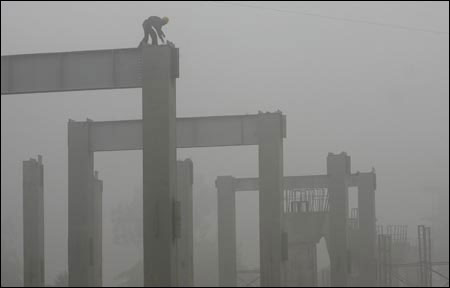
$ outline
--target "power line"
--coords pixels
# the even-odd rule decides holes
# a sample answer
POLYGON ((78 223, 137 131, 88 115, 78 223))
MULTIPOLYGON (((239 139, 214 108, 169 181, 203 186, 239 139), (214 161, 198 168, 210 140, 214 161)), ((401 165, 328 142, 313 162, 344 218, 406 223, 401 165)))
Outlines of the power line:
POLYGON ((355 19, 340 17, 324 15, 315 13, 306 12, 295 10, 282 9, 263 6, 252 5, 232 2, 216 1, 205 1, 208 2, 226 5, 248 8, 267 10, 283 13, 295 14, 314 17, 322 18, 330 20, 347 22, 352 23, 365 24, 386 27, 390 28, 406 30, 410 31, 419 32, 430 33, 442 35, 449 35, 449 32, 429 29, 420 28, 402 25, 396 24, 392 24, 379 22, 366 20, 355 19))

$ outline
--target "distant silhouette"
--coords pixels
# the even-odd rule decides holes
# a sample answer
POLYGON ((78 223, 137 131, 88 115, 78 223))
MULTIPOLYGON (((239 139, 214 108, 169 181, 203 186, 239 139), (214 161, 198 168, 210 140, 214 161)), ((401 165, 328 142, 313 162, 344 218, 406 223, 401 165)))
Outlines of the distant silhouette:
POLYGON ((158 45, 158 37, 164 43, 165 34, 162 30, 162 27, 167 24, 169 20, 168 17, 165 17, 161 18, 157 16, 150 16, 149 18, 144 21, 142 25, 144 30, 144 37, 140 43, 138 48, 141 48, 144 44, 148 44, 148 40, 149 36, 149 34, 152 40, 152 44, 150 45, 158 45))

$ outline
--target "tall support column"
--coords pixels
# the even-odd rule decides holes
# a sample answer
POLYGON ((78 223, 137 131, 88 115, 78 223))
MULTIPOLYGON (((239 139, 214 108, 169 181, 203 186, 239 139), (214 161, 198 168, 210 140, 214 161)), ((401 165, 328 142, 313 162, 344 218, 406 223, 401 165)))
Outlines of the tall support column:
POLYGON ((234 178, 230 176, 219 176, 216 181, 218 205, 218 238, 219 282, 219 287, 234 287, 237 285, 236 250, 236 214, 235 201, 234 178))
POLYGON ((175 81, 178 75, 177 71, 178 63, 178 49, 166 45, 162 46, 147 46, 142 49, 142 79, 143 155, 143 204, 144 258, 144 286, 174 286, 176 263, 175 252, 175 240, 173 230, 173 206, 176 189, 176 97, 175 81))
POLYGON ((344 152, 340 154, 329 153, 327 157, 327 172, 329 179, 328 193, 329 197, 330 233, 330 243, 327 243, 330 249, 331 283, 333 287, 347 287, 349 263, 348 258, 347 235, 348 200, 348 181, 350 174, 350 157, 344 152))
POLYGON ((193 199, 192 191, 193 179, 193 162, 189 159, 177 162, 177 207, 179 206, 179 212, 175 213, 176 217, 176 223, 175 230, 177 235, 179 230, 179 236, 177 242, 177 281, 176 286, 189 287, 193 287, 194 285, 193 281, 194 277, 193 270, 193 199))
POLYGON ((102 287, 102 203, 103 181, 98 178, 98 173, 99 172, 95 171, 93 179, 93 193, 90 194, 89 205, 90 212, 90 217, 91 221, 89 221, 90 228, 90 237, 89 250, 90 263, 93 269, 89 269, 89 286, 96 287, 102 287))
POLYGON ((271 117, 278 117, 279 121, 269 121, 269 117, 261 117, 258 124, 259 126, 259 185, 260 190, 259 199, 260 241, 260 272, 261 286, 280 286, 282 281, 281 269, 282 269, 282 228, 284 221, 282 221, 283 173, 283 143, 282 139, 285 131, 284 120, 281 113, 273 113, 271 117))
POLYGON ((32 159, 23 162, 23 233, 24 283, 24 287, 41 287, 45 286, 45 281, 44 228, 44 206, 43 183, 43 169, 42 158, 39 154, 38 160, 32 159))
POLYGON ((90 201, 93 191, 93 153, 90 149, 89 122, 76 122, 69 120, 68 127, 68 211, 68 258, 69 284, 71 287, 84 286, 90 286, 90 271, 93 267, 91 253, 93 245, 91 240, 91 229, 90 224, 92 220, 92 214, 89 209, 90 201))
POLYGON ((376 285, 376 223, 375 200, 376 178, 375 172, 373 171, 370 173, 362 173, 358 176, 357 185, 358 189, 359 233, 359 245, 360 249, 359 253, 360 259, 359 263, 360 279, 359 284, 362 285, 372 287, 376 285))

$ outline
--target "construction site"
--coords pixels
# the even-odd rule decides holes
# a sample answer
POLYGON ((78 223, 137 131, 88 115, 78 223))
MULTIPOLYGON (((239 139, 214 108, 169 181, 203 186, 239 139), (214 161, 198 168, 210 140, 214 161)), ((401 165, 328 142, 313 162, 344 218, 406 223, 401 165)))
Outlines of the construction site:
MULTIPOLYGON (((423 179, 411 172, 416 162, 408 162, 406 158, 389 156, 393 161, 383 165, 382 154, 399 155, 385 150, 388 146, 365 145, 343 131, 352 130, 357 134, 371 135, 370 126, 359 118, 377 105, 345 104, 333 117, 319 112, 317 119, 323 119, 331 129, 324 132, 332 136, 325 138, 302 127, 316 124, 314 119, 306 113, 291 113, 298 105, 287 101, 283 103, 283 90, 267 106, 252 100, 245 110, 224 110, 226 113, 214 115, 204 102, 193 102, 201 114, 179 117, 179 111, 190 101, 189 80, 201 75, 216 74, 216 81, 221 84, 221 69, 235 69, 240 79, 248 76, 236 66, 214 68, 215 60, 208 60, 209 73, 189 75, 196 64, 190 50, 177 45, 176 36, 160 36, 161 26, 155 28, 162 43, 150 32, 150 41, 146 21, 162 21, 162 26, 168 23, 168 17, 144 20, 144 38, 138 47, 91 50, 82 49, 70 52, 4 53, 2 37, 2 56, 1 56, 1 94, 2 94, 2 286, 23 286, 27 287, 60 286, 70 287, 135 286, 182 287, 213 285, 223 287, 449 287, 449 260, 448 260, 448 173, 429 178, 424 170, 434 171, 434 164, 448 172, 448 124, 441 145, 434 149, 447 159, 424 165, 423 179), (387 167, 397 167, 395 163, 405 161, 400 177, 425 184, 419 187, 424 198, 414 198, 411 185, 402 180, 397 186, 389 186, 395 177, 387 167), (9 258, 8 220, 21 222, 11 241, 20 246, 17 263, 9 258), (127 104, 113 104, 114 100, 134 97, 133 103, 141 117, 128 117, 120 111, 127 104), (23 131, 24 145, 9 141, 12 129, 23 131), (349 121, 355 121, 355 127, 342 123, 338 114, 356 111, 349 121), (22 197, 10 202, 3 189, 13 190, 22 197), (109 202, 116 188, 121 191, 123 201, 109 202), (32 131, 12 120, 24 116, 32 131), (40 101, 61 101, 42 111, 40 101), (333 143, 334 136, 339 132, 348 140, 333 143), (52 130, 50 122, 65 131, 63 136, 52 130), (109 256, 117 247, 123 254, 115 254, 114 259, 109 256), (57 243, 56 230, 65 231, 57 243), (135 204, 125 208, 135 194, 135 204), (104 93, 100 102, 93 93, 104 93), (431 208, 420 199, 431 199, 431 208), (61 282, 53 281, 61 270, 61 282), (21 280, 9 280, 15 272, 21 280), (60 172, 67 179, 59 184, 60 172), (215 277, 210 283, 201 277, 215 277), (112 162, 120 154, 121 162, 112 162), (108 100, 108 93, 118 93, 108 100), (51 100, 61 97, 73 100, 51 100), (118 248, 120 242, 129 248, 118 248), (104 115, 94 111, 107 110, 104 115)), ((279 85, 249 82, 238 87, 279 85)), ((438 37, 446 38, 447 63, 444 64, 448 76, 448 33, 438 37)), ((272 69, 268 60, 254 69, 272 69)), ((448 123, 448 105, 439 104, 448 123)), ((383 130, 398 124, 382 123, 383 130)), ((448 78, 442 92, 448 96, 448 78)), ((423 158, 407 152, 408 158, 423 158)), ((213 54, 227 54, 226 48, 213 54)), ((217 105, 227 106, 226 99, 217 105)), ((412 150, 419 154, 429 151, 412 150)), ((215 57, 205 52, 204 57, 215 57)))

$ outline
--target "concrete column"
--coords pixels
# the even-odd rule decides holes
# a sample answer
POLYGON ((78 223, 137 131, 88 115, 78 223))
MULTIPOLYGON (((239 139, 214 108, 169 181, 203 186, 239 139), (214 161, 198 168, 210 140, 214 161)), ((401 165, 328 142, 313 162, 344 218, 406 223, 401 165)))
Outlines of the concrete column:
POLYGON ((236 214, 235 201, 234 178, 230 176, 219 176, 216 181, 218 205, 218 243, 219 277, 219 286, 224 287, 235 287, 237 284, 236 251, 236 214))
POLYGON ((93 287, 98 287, 102 286, 102 181, 98 179, 98 173, 96 170, 91 180, 92 182, 92 192, 88 193, 87 209, 88 211, 89 239, 88 256, 89 254, 88 286, 93 287))
POLYGON ((98 173, 96 170, 93 179, 93 192, 90 197, 89 204, 91 216, 90 227, 91 227, 90 236, 91 242, 89 247, 91 269, 89 270, 90 276, 89 275, 90 281, 89 286, 98 287, 102 287, 102 203, 103 181, 98 178, 98 173))
POLYGON ((327 159, 327 171, 329 179, 328 193, 329 197, 329 202, 330 228, 329 235, 330 243, 328 243, 330 259, 331 273, 331 285, 334 287, 343 287, 347 286, 348 276, 348 256, 347 233, 348 201, 348 181, 350 174, 350 157, 344 152, 340 154, 329 153, 327 159))
POLYGON ((282 256, 281 258, 282 227, 283 223, 282 218, 283 174, 283 145, 284 121, 281 113, 265 114, 259 118, 259 127, 259 187, 260 191, 259 198, 260 240, 260 272, 261 286, 280 286, 281 282, 282 256), (269 121, 269 115, 278 118, 280 121, 269 121))
POLYGON ((285 284, 286 287, 317 287, 317 266, 316 243, 297 243, 289 248, 290 259, 287 266, 287 278, 285 284))
POLYGON ((89 208, 90 202, 93 192, 93 154, 90 150, 89 139, 89 122, 76 122, 69 120, 68 127, 68 221, 68 257, 69 285, 74 287, 81 286, 90 286, 90 281, 89 272, 92 268, 91 262, 90 252, 93 246, 91 239, 91 229, 90 224, 92 220, 92 214, 89 208))
POLYGON ((23 162, 23 236, 24 278, 24 287, 43 287, 45 284, 45 266, 44 243, 44 203, 43 180, 43 169, 42 158, 39 154, 38 160, 32 159, 23 162))
POLYGON ((176 213, 177 217, 175 230, 181 230, 175 234, 177 234, 177 247, 176 251, 177 255, 177 281, 176 286, 189 287, 193 287, 193 281, 194 277, 193 270, 193 201, 192 189, 193 181, 193 162, 189 159, 182 161, 177 161, 177 201, 180 211, 176 213))
MULTIPOLYGON (((317 258, 316 245, 320 240, 323 234, 323 230, 325 225, 325 217, 324 213, 316 211, 307 212, 305 209, 304 212, 295 211, 291 211, 285 215, 289 234, 289 241, 288 246, 289 258, 287 262, 287 269, 285 286, 296 287, 312 287, 317 286, 317 258)), ((313 204, 311 200, 309 203, 313 204)))
POLYGON ((178 58, 178 50, 169 46, 145 46, 142 50, 142 101, 143 133, 143 200, 144 262, 144 286, 172 286, 176 269, 175 240, 173 230, 173 206, 177 183, 176 172, 176 100, 175 80, 177 76, 178 58))
POLYGON ((361 173, 358 177, 357 183, 358 189, 358 200, 359 222, 359 245, 360 249, 359 253, 360 257, 359 261, 360 265, 359 270, 361 279, 360 284, 366 286, 376 286, 376 256, 375 252, 376 246, 376 224, 375 201, 376 177, 375 172, 373 171, 370 173, 361 173))

